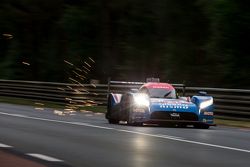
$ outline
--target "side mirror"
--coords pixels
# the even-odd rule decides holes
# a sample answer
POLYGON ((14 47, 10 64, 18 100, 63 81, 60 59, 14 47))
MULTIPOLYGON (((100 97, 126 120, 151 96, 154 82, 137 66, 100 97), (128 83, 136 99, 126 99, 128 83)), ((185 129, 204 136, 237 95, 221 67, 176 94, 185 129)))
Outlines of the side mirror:
POLYGON ((198 94, 200 96, 207 96, 207 92, 203 91, 199 91, 198 94))

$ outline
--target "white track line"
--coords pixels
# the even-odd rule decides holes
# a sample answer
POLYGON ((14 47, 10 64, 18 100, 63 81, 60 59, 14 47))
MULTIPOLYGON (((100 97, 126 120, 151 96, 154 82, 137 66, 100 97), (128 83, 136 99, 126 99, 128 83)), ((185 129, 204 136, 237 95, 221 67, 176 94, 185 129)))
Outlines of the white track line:
POLYGON ((7 145, 0 143, 0 148, 12 148, 12 146, 7 145))
POLYGON ((63 162, 63 160, 57 159, 56 158, 41 154, 29 153, 25 154, 39 159, 51 162, 63 162))
POLYGON ((83 126, 95 128, 110 130, 129 133, 142 135, 147 136, 160 138, 177 141, 181 142, 194 144, 201 145, 218 148, 230 150, 243 152, 248 153, 250 153, 250 150, 242 149, 231 147, 219 145, 200 142, 184 139, 180 137, 174 136, 170 136, 158 134, 152 134, 140 132, 127 130, 118 129, 101 126, 94 125, 86 123, 76 122, 72 122, 56 120, 41 118, 37 117, 33 117, 21 115, 13 114, 2 112, 0 112, 1 115, 5 115, 15 117, 24 118, 28 119, 44 121, 51 122, 67 124, 83 126))

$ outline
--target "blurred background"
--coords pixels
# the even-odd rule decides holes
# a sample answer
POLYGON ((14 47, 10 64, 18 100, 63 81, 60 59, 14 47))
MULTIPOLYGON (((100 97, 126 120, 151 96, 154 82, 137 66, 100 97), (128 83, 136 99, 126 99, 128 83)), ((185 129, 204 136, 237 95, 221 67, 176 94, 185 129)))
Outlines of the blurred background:
POLYGON ((118 0, 1 0, 0 5, 0 79, 45 81, 58 82, 76 82, 87 83, 91 79, 97 80, 101 83, 107 83, 107 77, 117 80, 136 81, 144 81, 146 77, 160 77, 162 81, 174 83, 184 83, 190 86, 200 86, 234 88, 250 88, 250 1, 244 0, 118 0))

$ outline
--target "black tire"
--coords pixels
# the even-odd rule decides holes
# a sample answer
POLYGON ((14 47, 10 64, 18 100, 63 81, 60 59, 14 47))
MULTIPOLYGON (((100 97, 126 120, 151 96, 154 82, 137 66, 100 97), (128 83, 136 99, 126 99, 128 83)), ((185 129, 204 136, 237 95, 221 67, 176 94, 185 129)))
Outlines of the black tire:
POLYGON ((130 114, 129 116, 130 112, 129 111, 127 119, 127 125, 134 126, 143 126, 143 122, 135 122, 130 119, 130 114))
POLYGON ((200 129, 209 129, 210 126, 206 124, 195 124, 194 127, 200 129))
POLYGON ((107 111, 105 117, 106 115, 106 119, 110 119, 111 111, 111 95, 109 95, 108 98, 107 111))
POLYGON ((108 122, 111 124, 118 124, 119 122, 119 120, 113 119, 108 119, 108 122))
POLYGON ((176 125, 180 128, 186 128, 187 126, 187 125, 183 123, 180 123, 176 125))

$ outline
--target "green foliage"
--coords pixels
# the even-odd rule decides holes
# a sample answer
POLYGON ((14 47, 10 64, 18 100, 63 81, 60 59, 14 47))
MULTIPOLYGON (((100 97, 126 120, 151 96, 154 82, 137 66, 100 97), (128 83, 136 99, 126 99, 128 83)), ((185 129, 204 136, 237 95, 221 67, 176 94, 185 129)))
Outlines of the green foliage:
POLYGON ((67 82, 71 69, 64 60, 68 61, 78 67, 82 67, 83 60, 91 57, 96 62, 88 76, 105 82, 108 77, 125 80, 143 80, 147 77, 160 77, 163 81, 176 82, 180 83, 184 82, 189 85, 249 88, 250 82, 250 68, 249 64, 250 60, 248 43, 250 36, 250 13, 248 9, 249 4, 247 0, 238 1, 234 0, 191 0, 187 1, 177 0, 122 0, 118 1, 112 0, 94 0, 90 1, 82 0, 75 1, 63 0, 34 0, 1 0, 0 8, 0 78, 9 79, 35 80, 67 82))

